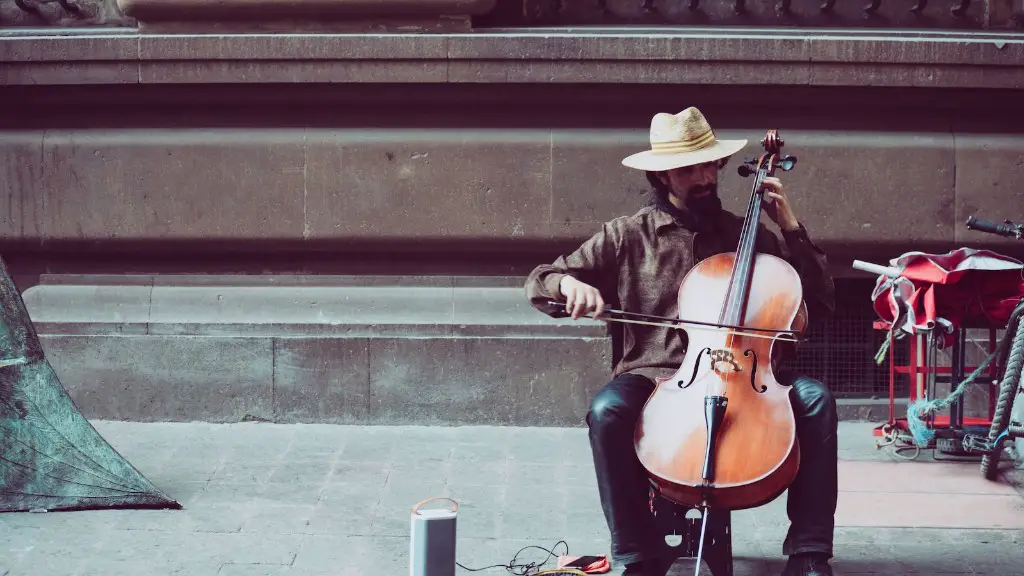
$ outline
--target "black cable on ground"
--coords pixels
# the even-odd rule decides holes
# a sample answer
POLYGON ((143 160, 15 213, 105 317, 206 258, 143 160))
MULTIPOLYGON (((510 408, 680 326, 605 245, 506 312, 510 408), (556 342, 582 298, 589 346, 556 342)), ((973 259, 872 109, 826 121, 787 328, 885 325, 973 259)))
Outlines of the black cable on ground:
POLYGON ((553 547, 555 550, 560 544, 565 546, 565 552, 560 554, 540 546, 532 545, 521 548, 507 564, 499 564, 487 566, 479 568, 469 568, 459 563, 456 564, 461 568, 468 571, 475 572, 485 570, 492 568, 505 568, 508 572, 517 576, 529 576, 540 570, 552 557, 556 559, 560 556, 569 554, 568 544, 563 540, 556 543, 553 547), (531 548, 535 548, 546 552, 548 556, 541 562, 534 562, 520 563, 518 560, 520 554, 531 548))

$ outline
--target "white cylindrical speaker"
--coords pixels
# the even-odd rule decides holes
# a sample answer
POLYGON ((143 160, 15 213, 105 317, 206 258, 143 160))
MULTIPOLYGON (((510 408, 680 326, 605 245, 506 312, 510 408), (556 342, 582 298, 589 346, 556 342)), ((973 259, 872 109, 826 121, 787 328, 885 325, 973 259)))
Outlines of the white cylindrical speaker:
POLYGON ((429 498, 413 506, 412 510, 410 532, 410 576, 454 576, 456 565, 456 523, 458 503, 448 498, 429 498), (433 500, 446 500, 452 503, 452 509, 436 509, 420 510, 421 506, 433 500))

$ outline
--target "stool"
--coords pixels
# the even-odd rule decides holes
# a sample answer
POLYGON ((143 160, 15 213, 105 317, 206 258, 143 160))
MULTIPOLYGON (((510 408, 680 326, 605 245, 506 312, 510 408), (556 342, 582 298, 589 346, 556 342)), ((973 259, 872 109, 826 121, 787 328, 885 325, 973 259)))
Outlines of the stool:
MULTIPOLYGON (((674 560, 681 558, 696 559, 699 549, 702 516, 699 509, 675 503, 663 497, 652 486, 651 491, 651 511, 660 530, 665 536, 664 558, 674 560), (679 536, 682 540, 677 544, 669 544, 668 540, 673 536, 679 536)), ((713 576, 733 576, 733 558, 731 544, 731 512, 727 510, 716 510, 712 509, 704 542, 703 559, 713 576)))

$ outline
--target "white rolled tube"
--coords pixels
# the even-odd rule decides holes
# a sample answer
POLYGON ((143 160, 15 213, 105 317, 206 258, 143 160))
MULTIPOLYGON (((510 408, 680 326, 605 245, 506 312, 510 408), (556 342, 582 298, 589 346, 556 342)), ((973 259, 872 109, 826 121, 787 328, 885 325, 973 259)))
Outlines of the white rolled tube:
POLYGON ((886 276, 892 278, 899 276, 899 269, 892 267, 884 266, 868 262, 858 260, 854 260, 852 267, 859 270, 886 276))

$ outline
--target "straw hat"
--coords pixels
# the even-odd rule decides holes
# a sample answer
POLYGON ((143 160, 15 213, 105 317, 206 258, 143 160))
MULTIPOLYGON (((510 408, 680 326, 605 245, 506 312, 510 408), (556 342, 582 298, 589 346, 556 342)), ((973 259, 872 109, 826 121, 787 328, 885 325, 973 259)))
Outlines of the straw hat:
POLYGON ((732 155, 739 151, 747 144, 747 140, 717 140, 709 123, 696 107, 690 107, 677 114, 659 113, 652 118, 650 133, 651 149, 634 154, 622 160, 622 164, 628 167, 648 171, 663 171, 721 159, 732 155))

